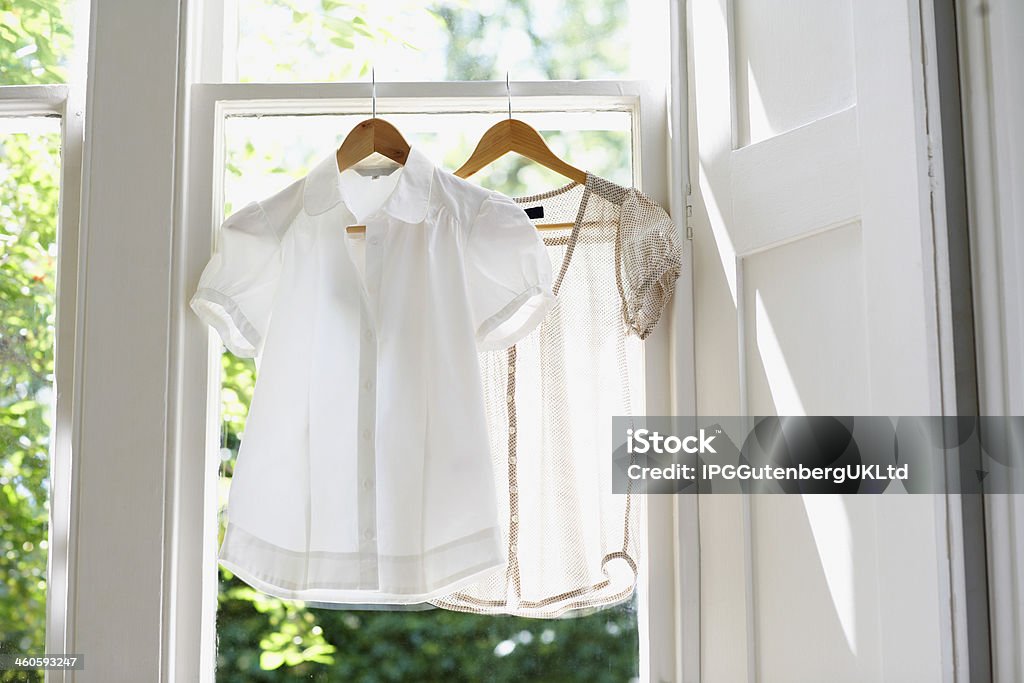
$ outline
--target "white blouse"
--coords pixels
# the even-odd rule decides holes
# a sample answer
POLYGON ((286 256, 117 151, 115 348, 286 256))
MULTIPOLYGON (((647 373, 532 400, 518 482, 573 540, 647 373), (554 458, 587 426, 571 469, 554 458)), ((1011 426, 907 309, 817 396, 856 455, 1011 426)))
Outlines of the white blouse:
POLYGON ((505 348, 531 332, 553 303, 551 266, 543 242, 523 210, 510 199, 439 170, 415 147, 404 166, 387 176, 369 179, 349 169, 339 174, 333 152, 300 180, 267 199, 247 205, 224 221, 218 233, 216 250, 202 274, 190 305, 199 317, 217 330, 226 347, 238 356, 257 358, 258 376, 229 494, 227 526, 218 561, 256 589, 280 597, 328 603, 416 603, 443 595, 497 571, 507 561, 498 516, 477 352, 505 348), (347 235, 346 225, 366 224, 365 238, 347 235))

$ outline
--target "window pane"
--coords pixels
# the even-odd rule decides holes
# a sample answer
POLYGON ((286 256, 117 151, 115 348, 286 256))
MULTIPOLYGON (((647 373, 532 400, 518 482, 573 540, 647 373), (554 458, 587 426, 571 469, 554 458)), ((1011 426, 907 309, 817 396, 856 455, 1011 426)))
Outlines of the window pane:
POLYGON ((72 0, 0 0, 0 85, 39 84, 67 82, 67 67, 73 41, 71 26, 72 0))
MULTIPOLYGON (((238 116, 228 118, 225 123, 226 144, 225 207, 226 216, 249 201, 261 199, 286 186, 291 179, 301 177, 317 162, 336 148, 355 125, 366 118, 365 114, 312 116, 238 116)), ((626 112, 575 112, 541 113, 517 112, 515 116, 538 129, 553 152, 572 165, 623 185, 632 185, 631 115, 626 112)), ((387 113, 386 118, 398 128, 411 145, 419 147, 441 168, 453 172, 468 158, 485 130, 500 119, 500 114, 462 113, 401 114, 387 113)), ((568 179, 515 154, 508 154, 473 176, 473 182, 512 196, 537 193, 568 184, 568 179)))
POLYGON ((667 46, 666 3, 647 0, 420 0, 392 0, 388 2, 359 2, 352 0, 235 0, 236 11, 228 18, 229 38, 238 48, 229 56, 228 81, 340 81, 367 78, 372 65, 379 80, 503 80, 507 69, 514 80, 629 78, 662 78, 667 46))
MULTIPOLYGON (((308 608, 259 593, 221 567, 217 634, 217 677, 218 681, 364 680, 389 681, 507 681, 539 680, 623 683, 639 676, 639 649, 636 600, 586 616, 551 620, 478 615, 435 609, 424 611, 352 611, 308 608)), ((224 182, 225 216, 249 201, 264 198, 305 173, 332 150, 364 115, 336 116, 235 116, 224 121, 226 164, 224 182)), ((620 183, 631 184, 631 116, 625 112, 516 114, 539 128, 554 151, 569 162, 620 183)), ((410 143, 421 147, 441 168, 455 169, 468 157, 483 131, 497 120, 496 114, 388 114, 410 143)), ((255 381, 253 360, 222 354, 222 398, 221 537, 234 463, 255 381)), ((535 193, 566 185, 570 181, 515 155, 509 155, 475 175, 473 182, 514 195, 535 193)))
MULTIPOLYGON (((57 119, 0 120, 0 653, 42 654, 45 650, 48 538, 50 443, 53 408, 56 248, 59 165, 59 123, 57 119)), ((43 681, 42 672, 0 671, 0 681, 43 681)))

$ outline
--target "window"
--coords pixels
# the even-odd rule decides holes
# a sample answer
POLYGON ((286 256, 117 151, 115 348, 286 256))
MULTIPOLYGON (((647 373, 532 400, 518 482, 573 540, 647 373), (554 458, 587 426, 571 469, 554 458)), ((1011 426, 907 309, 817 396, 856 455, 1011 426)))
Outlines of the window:
MULTIPOLYGON (((217 620, 217 680, 295 680, 315 675, 326 680, 357 680, 374 675, 381 680, 463 680, 520 681, 542 674, 552 680, 593 680, 628 681, 639 676, 638 614, 636 601, 577 618, 549 620, 474 615, 437 609, 426 611, 345 611, 305 608, 260 594, 222 568, 217 620)), ((265 197, 302 176, 366 114, 304 116, 236 113, 224 117, 224 216, 251 200, 265 197)), ((608 102, 606 111, 551 110, 519 112, 515 115, 540 129, 556 152, 603 177, 628 185, 633 184, 633 110, 620 103, 608 102)), ((445 111, 400 113, 386 116, 413 145, 422 147, 445 168, 453 169, 466 158, 485 129, 506 113, 461 111, 457 101, 449 101, 445 111)), ((254 362, 222 352, 220 512, 224 512, 233 466, 255 380, 254 362)), ((473 181, 515 197, 564 186, 566 179, 511 154, 482 171, 473 181)))
POLYGON ((244 82, 316 82, 366 79, 372 66, 383 81, 499 80, 509 71, 514 80, 654 79, 665 77, 668 32, 655 29, 665 25, 668 4, 643 0, 487 0, 479 3, 466 0, 392 0, 386 3, 351 0, 225 0, 224 80, 244 82))
POLYGON ((53 424, 53 405, 57 203, 60 159, 60 122, 50 117, 0 120, 0 230, 0 300, 3 312, 0 316, 0 493, 4 500, 0 517, 0 642, 0 652, 43 652, 45 639, 50 470, 50 437, 53 424))
MULTIPOLYGON (((665 83, 658 80, 666 63, 658 21, 660 3, 507 2, 378 3, 234 0, 207 7, 206 30, 223 31, 205 37, 202 44, 216 46, 196 68, 207 80, 193 88, 185 190, 190 264, 196 277, 208 258, 213 229, 223 218, 253 199, 264 198, 303 174, 370 112, 370 68, 376 72, 377 115, 395 124, 412 144, 423 147, 440 167, 452 170, 466 159, 484 130, 509 112, 504 73, 509 70, 512 114, 539 129, 555 152, 575 165, 622 184, 640 186, 668 206, 665 83), (493 36, 516 40, 532 34, 530 51, 518 52, 493 36), (637 21, 647 22, 645 35, 630 31, 637 21), (636 74, 647 80, 584 80, 591 78, 627 78, 636 74)), ((187 464, 197 472, 182 482, 211 481, 198 470, 218 472, 216 491, 204 510, 204 572, 204 606, 210 636, 204 643, 204 674, 223 680, 356 679, 370 671, 381 680, 521 680, 544 675, 553 680, 639 680, 657 656, 659 672, 671 669, 674 651, 662 645, 654 655, 647 595, 672 592, 671 585, 647 586, 645 571, 633 602, 584 617, 556 621, 477 616, 436 609, 425 612, 315 609, 271 598, 254 590, 215 564, 232 471, 255 379, 253 362, 226 353, 208 330, 190 319, 188 377, 206 377, 209 385, 185 387, 186 396, 209 397, 205 434, 184 436, 187 443, 205 446, 206 462, 187 464)), ((473 182, 516 196, 564 186, 565 179, 511 154, 473 177, 473 182)), ((667 346, 661 343, 647 359, 649 376, 668 376, 667 346)), ((657 381, 648 393, 649 405, 668 411, 667 388, 657 381)), ((671 510, 654 525, 660 543, 671 543, 671 510)), ((672 632, 670 605, 659 613, 662 633, 672 632)))
MULTIPOLYGON (((671 669, 672 649, 651 644, 672 634, 671 614, 652 619, 672 590, 670 572, 651 573, 634 603, 584 619, 549 622, 482 617, 473 624, 441 609, 416 624, 388 613, 336 611, 329 617, 255 595, 232 595, 237 585, 216 566, 218 484, 227 484, 251 389, 252 369, 213 346, 182 298, 209 256, 211 231, 228 210, 261 188, 245 187, 228 165, 301 174, 312 156, 369 113, 369 68, 377 70, 379 115, 393 120, 445 168, 460 162, 487 124, 508 113, 503 75, 510 73, 513 114, 538 126, 559 155, 623 184, 638 183, 667 204, 664 87, 668 3, 628 0, 361 2, 342 0, 212 0, 190 3, 156 0, 18 0, 0 3, 0 279, 0 335, 0 384, 0 491, 26 515, 16 520, 0 507, 0 600, 0 646, 4 651, 66 653, 84 648, 93 677, 215 680, 218 654, 232 657, 236 667, 221 666, 224 680, 283 680, 324 670, 294 662, 295 647, 309 646, 303 658, 327 656, 325 632, 359 632, 345 657, 384 676, 399 677, 411 646, 449 667, 430 627, 438 622, 464 634, 458 668, 465 679, 537 676, 610 680, 639 676, 660 656, 659 672, 671 669), (91 71, 88 149, 84 144, 86 48, 91 71), (9 598, 15 590, 36 592, 29 600, 9 598), (83 154, 90 166, 83 202, 83 154), (85 7, 101 16, 89 26, 85 7), (111 576, 118 584, 94 590, 111 576)), ((508 157, 474 179, 513 194, 545 189, 555 179, 533 166, 508 157)), ((651 516, 664 544, 647 544, 671 554, 670 512, 651 516)), ((649 377, 667 377, 667 345, 649 355, 649 377)), ((668 390, 655 381, 647 404, 667 412, 668 390)), ((3 671, 0 680, 24 679, 3 671)))
MULTIPOLYGON (((74 163, 81 155, 81 121, 68 114, 76 104, 81 83, 77 78, 72 3, 57 0, 0 5, 0 287, 0 500, 0 653, 39 654, 50 651, 49 644, 60 642, 67 577, 67 548, 70 465, 68 426, 71 379, 66 358, 74 327, 74 276, 76 261, 64 243, 76 244, 79 177, 74 163)), ((2 671, 0 680, 43 680, 43 671, 2 671)))

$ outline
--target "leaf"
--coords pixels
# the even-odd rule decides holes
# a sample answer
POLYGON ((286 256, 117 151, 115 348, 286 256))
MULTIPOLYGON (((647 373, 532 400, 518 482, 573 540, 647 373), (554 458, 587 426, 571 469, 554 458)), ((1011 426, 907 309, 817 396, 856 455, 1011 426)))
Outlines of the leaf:
POLYGON ((278 669, 284 664, 285 658, 283 653, 272 651, 263 651, 260 656, 260 665, 261 669, 269 671, 278 669))

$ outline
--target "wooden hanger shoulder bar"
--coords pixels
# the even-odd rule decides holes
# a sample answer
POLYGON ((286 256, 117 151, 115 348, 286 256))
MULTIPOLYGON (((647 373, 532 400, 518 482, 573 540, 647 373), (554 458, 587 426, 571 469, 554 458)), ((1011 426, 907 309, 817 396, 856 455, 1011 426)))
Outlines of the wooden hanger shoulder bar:
POLYGON ((507 153, 515 152, 580 184, 586 184, 587 173, 570 165, 555 155, 546 144, 540 134, 534 128, 522 121, 512 118, 498 122, 485 132, 469 159, 454 173, 458 177, 467 178, 507 153))
MULTIPOLYGON (((561 230, 573 228, 575 224, 571 222, 564 222, 562 223, 538 224, 535 226, 538 231, 546 231, 561 230)), ((366 225, 353 225, 346 228, 347 233, 351 235, 356 234, 365 234, 366 229, 366 225)))

